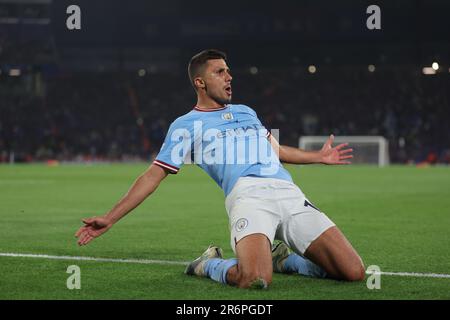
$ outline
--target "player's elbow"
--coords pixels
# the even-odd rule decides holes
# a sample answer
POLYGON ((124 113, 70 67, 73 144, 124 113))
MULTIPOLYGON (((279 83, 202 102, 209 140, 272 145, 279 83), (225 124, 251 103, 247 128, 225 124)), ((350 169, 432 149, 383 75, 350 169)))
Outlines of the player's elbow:
POLYGON ((287 152, 286 148, 285 148, 281 145, 279 145, 279 147, 277 151, 278 154, 277 154, 280 161, 281 162, 288 162, 286 161, 287 157, 287 152))
POLYGON ((166 178, 168 174, 165 170, 160 167, 156 165, 151 165, 150 168, 145 171, 141 176, 146 182, 152 185, 156 188, 158 186, 159 186, 160 182, 166 178))

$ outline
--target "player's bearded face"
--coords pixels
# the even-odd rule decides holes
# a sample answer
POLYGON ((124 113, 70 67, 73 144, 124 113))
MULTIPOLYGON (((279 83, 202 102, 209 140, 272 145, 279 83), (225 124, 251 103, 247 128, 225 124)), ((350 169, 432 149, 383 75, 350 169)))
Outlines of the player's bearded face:
POLYGON ((231 102, 232 94, 231 82, 232 78, 228 67, 226 63, 223 59, 216 59, 212 60, 209 60, 207 68, 206 68, 204 77, 206 94, 215 101, 220 104, 226 104, 231 102))

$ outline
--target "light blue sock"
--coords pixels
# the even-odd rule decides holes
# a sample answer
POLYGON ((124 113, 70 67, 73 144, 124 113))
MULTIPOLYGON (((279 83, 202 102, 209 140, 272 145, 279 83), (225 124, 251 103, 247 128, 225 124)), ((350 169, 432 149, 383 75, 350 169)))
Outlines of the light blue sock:
POLYGON ((205 271, 207 276, 213 280, 220 282, 227 285, 227 281, 226 276, 229 269, 235 265, 239 263, 237 259, 230 259, 226 260, 217 258, 213 258, 208 260, 207 260, 205 264, 205 271))
POLYGON ((302 275, 319 278, 325 278, 327 274, 323 269, 309 260, 295 253, 291 253, 286 260, 284 264, 284 271, 287 273, 298 273, 302 275))

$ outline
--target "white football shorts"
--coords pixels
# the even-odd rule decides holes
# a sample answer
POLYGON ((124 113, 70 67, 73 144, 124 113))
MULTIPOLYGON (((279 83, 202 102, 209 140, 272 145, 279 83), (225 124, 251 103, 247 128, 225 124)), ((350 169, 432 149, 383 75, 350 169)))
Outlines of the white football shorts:
POLYGON ((229 225, 231 233, 231 246, 234 252, 238 241, 251 234, 260 233, 266 235, 272 245, 274 239, 283 241, 295 252, 302 255, 313 241, 329 228, 335 225, 327 216, 313 205, 305 196, 298 186, 291 182, 279 179, 252 177, 240 177, 230 193, 226 198, 225 204, 229 219, 229 225))

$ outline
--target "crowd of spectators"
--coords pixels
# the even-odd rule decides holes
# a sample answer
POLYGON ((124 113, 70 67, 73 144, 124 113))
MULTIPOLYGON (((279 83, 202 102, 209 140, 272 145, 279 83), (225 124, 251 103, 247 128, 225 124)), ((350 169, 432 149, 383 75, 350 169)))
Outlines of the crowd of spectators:
MULTIPOLYGON (((315 73, 309 73, 305 66, 286 69, 242 69, 233 71, 233 84, 234 102, 247 104, 256 111, 267 128, 279 128, 281 143, 297 146, 299 136, 306 135, 381 135, 389 140, 391 161, 400 163, 429 161, 433 163, 440 162, 450 163, 450 132, 445 124, 450 112, 449 74, 422 75, 421 70, 415 66, 392 67, 379 67, 373 72, 369 72, 365 66, 318 66, 315 73)), ((52 159, 63 161, 75 161, 98 160, 117 161, 148 160, 158 152, 170 123, 177 117, 189 111, 196 104, 195 94, 185 74, 137 73, 105 73, 82 73, 61 75, 43 78, 41 86, 41 94, 37 95, 24 89, 24 77, 10 77, 0 76, 0 162, 8 162, 13 153, 16 161, 40 161, 52 159)))

